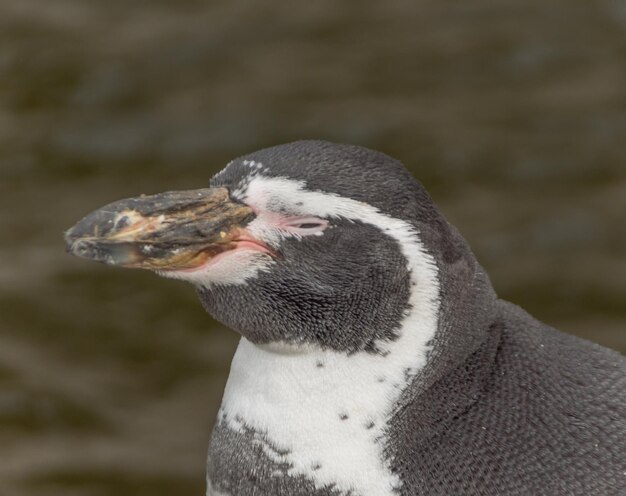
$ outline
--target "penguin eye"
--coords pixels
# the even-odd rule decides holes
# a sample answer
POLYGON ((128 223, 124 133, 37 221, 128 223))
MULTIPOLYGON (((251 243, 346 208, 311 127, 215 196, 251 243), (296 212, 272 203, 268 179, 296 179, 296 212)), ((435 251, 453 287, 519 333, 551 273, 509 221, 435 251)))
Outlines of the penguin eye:
POLYGON ((293 226, 296 227, 300 229, 312 229, 321 227, 322 225, 321 223, 307 222, 303 223, 293 226))
POLYGON ((313 217, 308 217, 304 218, 293 218, 287 221, 285 226, 286 230, 301 236, 320 233, 328 226, 328 221, 313 217))

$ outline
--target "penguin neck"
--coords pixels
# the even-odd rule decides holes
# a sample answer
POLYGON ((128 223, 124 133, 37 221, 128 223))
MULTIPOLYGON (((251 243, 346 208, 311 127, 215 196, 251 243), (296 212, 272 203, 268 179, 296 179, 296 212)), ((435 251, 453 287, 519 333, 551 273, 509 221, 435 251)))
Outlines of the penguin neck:
POLYGON ((288 474, 295 477, 302 476, 314 482, 316 487, 333 486, 342 494, 352 491, 362 495, 392 496, 401 483, 391 469, 392 462, 385 450, 388 426, 394 415, 397 400, 426 362, 426 353, 411 353, 412 342, 420 330, 406 327, 384 355, 364 352, 350 354, 308 346, 304 348, 285 344, 255 345, 242 337, 232 363, 219 417, 219 423, 236 432, 254 432, 273 464, 290 467, 288 474))
MULTIPOLYGON (((459 399, 466 404, 463 390, 458 392, 458 398, 446 398, 441 409, 428 409, 429 396, 436 388, 430 387, 468 360, 488 339, 493 318, 491 307, 496 300, 486 277, 478 265, 458 261, 451 266, 427 264, 428 270, 412 271, 415 282, 411 303, 401 323, 395 341, 380 344, 382 353, 357 352, 350 353, 321 348, 314 345, 294 345, 279 343, 256 345, 242 337, 233 361, 219 417, 220 426, 239 432, 252 432, 272 465, 289 467, 287 475, 309 479, 318 487, 334 485, 340 492, 356 491, 359 495, 394 495, 400 482, 392 469, 394 454, 387 448, 399 431, 396 426, 404 411, 425 405, 423 414, 414 418, 423 419, 425 429, 449 410, 449 405, 459 399)), ((489 346, 485 356, 489 356, 493 347, 489 346)))

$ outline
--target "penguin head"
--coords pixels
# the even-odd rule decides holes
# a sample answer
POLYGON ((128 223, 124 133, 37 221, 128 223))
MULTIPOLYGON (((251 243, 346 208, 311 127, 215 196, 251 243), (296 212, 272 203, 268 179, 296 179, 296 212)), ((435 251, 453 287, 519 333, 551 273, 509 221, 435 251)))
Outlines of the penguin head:
POLYGON ((399 162, 381 153, 360 147, 317 141, 301 141, 265 149, 234 160, 211 179, 210 188, 120 200, 91 214, 66 233, 67 249, 76 255, 118 266, 148 268, 163 276, 193 282, 204 307, 212 316, 254 343, 287 349, 312 346, 339 351, 384 353, 385 344, 396 340, 403 321, 412 312, 434 319, 440 297, 439 272, 442 265, 454 263, 467 252, 423 188, 399 162))

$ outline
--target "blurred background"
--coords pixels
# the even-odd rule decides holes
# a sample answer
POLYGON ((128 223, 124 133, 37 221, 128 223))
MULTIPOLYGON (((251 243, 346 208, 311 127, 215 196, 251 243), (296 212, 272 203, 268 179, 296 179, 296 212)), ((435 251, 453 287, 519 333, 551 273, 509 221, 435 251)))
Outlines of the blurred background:
POLYGON ((318 0, 310 2, 163 0, 1 0, 0 7, 0 496, 71 496, 204 494, 205 451, 237 338, 203 312, 191 286, 140 272, 111 269, 65 255, 61 233, 86 213, 121 197, 206 186, 210 177, 233 157, 259 148, 302 138, 320 138, 377 148, 403 161, 429 190, 443 211, 468 239, 502 297, 519 304, 550 325, 626 352, 626 3, 622 0, 476 0, 472 2, 408 1, 391 2, 318 0))

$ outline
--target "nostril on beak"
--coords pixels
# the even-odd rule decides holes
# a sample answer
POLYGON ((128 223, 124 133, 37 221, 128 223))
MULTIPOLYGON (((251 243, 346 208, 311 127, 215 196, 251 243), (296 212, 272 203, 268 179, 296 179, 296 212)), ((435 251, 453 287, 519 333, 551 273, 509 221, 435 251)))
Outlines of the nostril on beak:
POLYGON ((115 222, 115 229, 118 230, 122 229, 130 225, 131 222, 129 217, 126 215, 124 215, 115 222))

